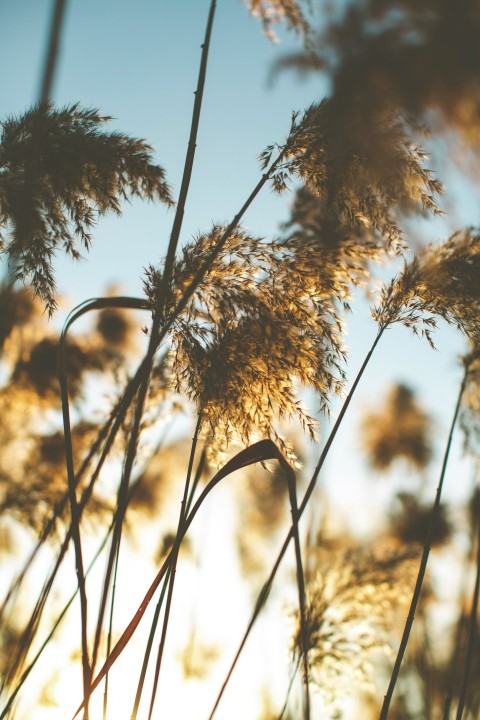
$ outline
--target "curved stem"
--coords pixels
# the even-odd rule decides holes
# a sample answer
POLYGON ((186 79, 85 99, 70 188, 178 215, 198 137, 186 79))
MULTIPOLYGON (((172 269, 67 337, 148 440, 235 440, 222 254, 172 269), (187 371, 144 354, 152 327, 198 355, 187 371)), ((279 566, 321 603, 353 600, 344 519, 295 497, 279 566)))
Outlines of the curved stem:
MULTIPOLYGON (((84 696, 88 698, 94 663, 94 656, 92 656, 92 664, 90 664, 87 635, 87 599, 80 532, 80 519, 81 515, 76 496, 76 481, 73 460, 73 448, 70 418, 66 364, 65 359, 65 347, 68 330, 75 320, 89 310, 118 305, 119 298, 89 300, 71 313, 66 322, 62 331, 59 347, 58 364, 58 375, 61 393, 68 486, 68 493, 72 520, 71 525, 72 537, 74 545, 77 580, 79 587, 81 614, 81 635, 84 696)), ((137 299, 127 298, 122 298, 123 306, 145 309, 145 303, 137 299)), ((85 718, 88 718, 88 702, 85 706, 85 718)))
POLYGON ((467 378, 467 369, 462 380, 449 433, 433 507, 418 573, 409 611, 388 688, 385 696, 380 715, 380 720, 386 720, 403 659, 408 642, 426 571, 434 531, 439 512, 443 484, 449 457, 454 431, 467 378))

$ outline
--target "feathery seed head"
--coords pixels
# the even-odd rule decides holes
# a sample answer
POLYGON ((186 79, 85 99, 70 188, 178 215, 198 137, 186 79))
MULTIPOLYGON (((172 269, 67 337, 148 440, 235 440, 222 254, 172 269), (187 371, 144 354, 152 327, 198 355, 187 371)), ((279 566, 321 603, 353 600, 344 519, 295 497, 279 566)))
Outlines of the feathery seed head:
POLYGON ((436 317, 442 317, 447 323, 456 325, 469 339, 476 343, 480 341, 480 235, 470 229, 453 234, 443 245, 429 245, 414 258, 391 283, 383 287, 380 305, 372 310, 372 314, 381 329, 398 322, 423 335, 433 347, 431 333, 436 325, 436 317))
MULTIPOLYGON (((295 262, 291 249, 286 245, 251 237, 238 228, 221 249, 181 315, 173 324, 171 362, 176 387, 196 402, 205 427, 218 439, 221 433, 227 442, 237 434, 245 442, 255 433, 278 438, 273 426, 276 419, 296 418, 311 435, 315 425, 297 398, 298 384, 314 388, 319 394, 322 408, 326 409, 329 395, 342 389, 344 351, 342 345, 342 328, 330 285, 323 286, 316 270, 295 262)), ((223 228, 215 226, 211 233, 199 237, 185 248, 174 268, 171 292, 167 304, 168 314, 223 234, 223 228)), ((147 295, 155 306, 161 274, 150 268, 146 283, 147 295)))
POLYGON ((78 103, 60 110, 36 106, 19 118, 9 118, 3 122, 0 146, 0 247, 10 260, 16 278, 30 282, 36 294, 41 297, 50 313, 56 308, 55 285, 52 263, 57 250, 61 248, 75 260, 80 257, 76 241, 88 249, 91 242, 91 231, 97 216, 109 211, 120 213, 120 200, 130 195, 160 200, 171 206, 172 201, 163 169, 152 162, 152 148, 143 141, 117 132, 107 132, 102 126, 111 119, 101 116, 97 110, 81 108, 78 103))

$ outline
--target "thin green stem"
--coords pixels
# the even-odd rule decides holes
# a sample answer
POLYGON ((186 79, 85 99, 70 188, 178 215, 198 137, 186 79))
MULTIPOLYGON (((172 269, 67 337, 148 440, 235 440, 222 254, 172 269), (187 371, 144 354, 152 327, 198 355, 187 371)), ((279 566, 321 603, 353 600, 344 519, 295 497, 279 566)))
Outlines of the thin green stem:
POLYGON ((452 442, 454 431, 467 378, 467 371, 465 371, 460 387, 454 413, 451 424, 444 456, 434 503, 427 532, 427 537, 423 549, 422 556, 408 615, 387 691, 385 696, 380 715, 380 720, 386 720, 403 659, 408 642, 426 571, 434 531, 439 512, 442 490, 452 442))
POLYGON ((285 713, 287 709, 291 693, 296 675, 300 665, 301 659, 300 654, 297 661, 294 665, 293 665, 284 703, 278 716, 276 720, 283 720, 285 713))
MULTIPOLYGON (((119 565, 120 545, 118 545, 116 554, 114 570, 112 590, 109 615, 109 622, 106 653, 107 657, 110 652, 112 646, 113 626, 113 621, 115 602, 117 582, 118 570, 119 565)), ((105 679, 104 697, 103 708, 103 720, 107 720, 108 694, 108 686, 109 676, 107 672, 105 679)))

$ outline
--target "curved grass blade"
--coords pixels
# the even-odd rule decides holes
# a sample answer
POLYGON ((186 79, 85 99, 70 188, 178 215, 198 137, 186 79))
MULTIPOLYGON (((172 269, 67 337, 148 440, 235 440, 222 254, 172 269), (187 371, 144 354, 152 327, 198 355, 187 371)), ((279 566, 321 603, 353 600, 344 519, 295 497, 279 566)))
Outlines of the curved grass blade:
MULTIPOLYGON (((240 469, 256 463, 271 460, 278 460, 279 452, 272 440, 262 440, 243 450, 226 463, 205 487, 187 517, 183 528, 181 540, 183 539, 203 503, 215 486, 225 477, 240 469)), ((174 554, 172 548, 146 593, 136 612, 114 647, 108 658, 91 683, 91 693, 95 690, 127 646, 141 621, 149 604, 171 565, 174 554)), ((84 700, 82 700, 73 717, 77 717, 84 707, 84 700)))

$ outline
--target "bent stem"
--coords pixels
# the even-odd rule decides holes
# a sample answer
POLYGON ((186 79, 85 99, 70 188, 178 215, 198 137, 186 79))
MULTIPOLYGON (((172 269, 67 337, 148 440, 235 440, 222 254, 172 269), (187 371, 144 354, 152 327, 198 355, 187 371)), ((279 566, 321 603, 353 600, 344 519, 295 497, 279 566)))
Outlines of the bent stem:
MULTIPOLYGON (((95 662, 95 647, 92 657, 92 661, 90 665, 87 636, 87 599, 80 532, 80 525, 81 511, 76 496, 76 480, 73 462, 73 446, 70 422, 70 414, 65 349, 67 334, 69 329, 75 320, 85 313, 93 309, 116 306, 145 309, 145 304, 143 300, 122 297, 120 298, 97 299, 84 302, 69 315, 62 331, 59 347, 58 362, 58 377, 61 391, 62 407, 68 487, 68 492, 71 514, 71 534, 74 544, 76 571, 80 597, 81 617, 82 663, 84 695, 87 699, 90 692, 90 684, 95 662)), ((84 716, 88 719, 88 701, 85 706, 84 716)))
POLYGON ((466 384, 468 372, 467 368, 462 379, 445 451, 438 485, 427 532, 427 537, 424 545, 418 573, 409 611, 387 691, 384 700, 379 718, 383 720, 387 720, 389 708, 408 642, 426 571, 435 526, 439 512, 442 490, 454 432, 463 394, 466 384))
MULTIPOLYGON (((294 535, 294 527, 292 526, 287 535, 271 571, 258 596, 249 622, 228 672, 218 694, 211 712, 209 716, 209 720, 213 718, 252 629, 268 597, 277 572, 291 540, 294 535)), ((305 510, 316 485, 317 479, 328 453, 363 374, 387 326, 380 326, 372 346, 367 354, 342 407, 321 454, 298 511, 298 518, 300 518, 305 510)))

